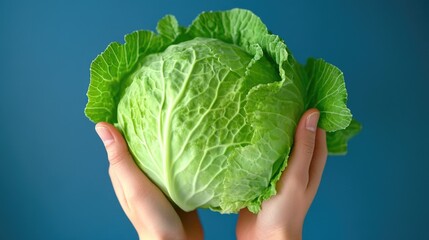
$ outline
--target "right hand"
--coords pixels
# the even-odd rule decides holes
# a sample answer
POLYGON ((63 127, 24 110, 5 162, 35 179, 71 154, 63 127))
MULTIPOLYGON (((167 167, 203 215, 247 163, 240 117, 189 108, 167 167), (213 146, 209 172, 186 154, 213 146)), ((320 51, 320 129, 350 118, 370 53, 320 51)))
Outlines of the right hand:
POLYGON ((257 239, 265 240, 272 239, 278 240, 285 239, 290 239, 297 240, 302 239, 302 230, 305 217, 310 206, 317 192, 327 158, 326 134, 323 130, 316 128, 320 113, 315 109, 309 109, 302 117, 297 127, 293 149, 289 161, 288 165, 277 185, 278 194, 263 202, 261 211, 256 215, 250 212, 246 209, 241 210, 239 215, 236 232, 238 239, 248 240, 257 239))

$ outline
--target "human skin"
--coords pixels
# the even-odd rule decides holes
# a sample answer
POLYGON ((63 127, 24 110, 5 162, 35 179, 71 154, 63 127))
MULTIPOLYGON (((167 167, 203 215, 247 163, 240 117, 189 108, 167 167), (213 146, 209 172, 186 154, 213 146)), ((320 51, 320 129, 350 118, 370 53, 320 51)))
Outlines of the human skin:
MULTIPOLYGON (((261 211, 257 214, 253 214, 246 209, 242 209, 239 214, 236 230, 237 239, 249 240, 256 239, 291 239, 295 240, 302 239, 302 234, 304 219, 318 189, 327 157, 326 135, 323 130, 316 127, 320 114, 317 109, 310 109, 304 113, 297 127, 292 152, 286 169, 278 183, 277 188, 278 194, 263 202, 261 211)), ((103 142, 106 149, 109 161, 109 174, 117 197, 125 213, 135 228, 140 239, 203 239, 203 230, 196 211, 186 212, 172 205, 162 192, 153 184, 137 166, 128 150, 127 145, 119 131, 110 124, 104 122, 96 124, 96 130, 103 142)))

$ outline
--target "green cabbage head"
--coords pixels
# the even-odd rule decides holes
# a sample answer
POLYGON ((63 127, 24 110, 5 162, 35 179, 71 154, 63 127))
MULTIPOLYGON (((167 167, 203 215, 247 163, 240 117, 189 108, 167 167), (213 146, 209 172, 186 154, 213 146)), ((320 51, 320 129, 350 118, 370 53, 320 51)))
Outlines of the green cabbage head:
POLYGON ((86 116, 93 122, 105 121, 114 124, 122 133, 137 164, 144 172, 165 194, 170 200, 187 212, 202 207, 225 213, 234 213, 245 207, 255 213, 259 211, 263 201, 276 194, 276 184, 287 164, 297 123, 306 109, 317 108, 321 113, 319 126, 328 132, 329 152, 336 154, 346 153, 348 139, 359 131, 360 125, 355 121, 346 105, 347 94, 343 74, 338 68, 320 59, 309 59, 305 65, 298 64, 281 38, 270 33, 260 19, 250 11, 239 9, 226 11, 201 13, 189 27, 181 27, 173 16, 166 16, 158 22, 157 33, 149 31, 136 31, 125 36, 125 44, 112 43, 91 63, 86 116))

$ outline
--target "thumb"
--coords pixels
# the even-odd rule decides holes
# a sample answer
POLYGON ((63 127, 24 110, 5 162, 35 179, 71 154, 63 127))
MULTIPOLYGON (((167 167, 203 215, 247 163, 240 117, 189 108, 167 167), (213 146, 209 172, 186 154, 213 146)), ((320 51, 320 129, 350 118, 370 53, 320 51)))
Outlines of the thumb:
POLYGON ((105 146, 110 164, 109 172, 115 192, 124 210, 136 229, 139 235, 149 234, 152 232, 161 232, 169 236, 173 234, 180 236, 184 236, 184 230, 179 217, 176 213, 168 200, 163 194, 146 176, 137 166, 128 150, 127 144, 121 134, 113 125, 101 122, 97 124, 95 128, 105 146))
POLYGON ((109 161, 111 166, 113 166, 121 162, 126 162, 133 159, 129 153, 127 145, 125 141, 122 136, 115 127, 110 124, 102 122, 96 125, 95 129, 97 133, 102 141, 106 149, 109 161))
POLYGON ((159 197, 159 196, 163 196, 159 189, 153 184, 136 164, 128 149, 127 144, 121 134, 113 125, 103 122, 97 124, 95 128, 102 141, 105 146, 110 164, 109 171, 115 190, 120 190, 117 194, 125 194, 125 197, 133 197, 137 195, 145 195, 147 194, 159 197))
POLYGON ((298 180, 303 184, 307 186, 309 178, 309 170, 311 162, 313 157, 315 146, 316 140, 316 136, 317 124, 319 119, 320 113, 317 109, 310 109, 303 115, 297 127, 294 143, 293 149, 291 155, 289 159, 290 163, 288 164, 286 178, 290 177, 298 180))
POLYGON ((132 195, 136 195, 139 180, 142 178, 141 174, 135 165, 131 156, 128 151, 128 149, 124 139, 118 131, 113 125, 103 122, 96 124, 95 129, 105 147, 109 161, 109 174, 116 194, 121 205, 127 214, 129 214, 131 207, 128 200, 128 196, 132 195))
MULTIPOLYGON (((157 188, 143 173, 136 164, 128 150, 127 144, 121 134, 113 125, 103 122, 96 124, 95 129, 105 146, 110 165, 109 168, 109 174, 111 178, 113 186, 121 204, 126 211, 130 208, 129 204, 137 204, 130 202, 130 199, 138 200, 143 196, 148 195, 163 198, 162 193, 157 188)), ((151 200, 147 198, 146 200, 151 200)))
POLYGON ((141 189, 152 189, 153 185, 150 181, 137 166, 128 150, 126 142, 118 130, 113 125, 103 122, 97 124, 95 128, 96 131, 100 137, 106 149, 110 165, 109 168, 109 174, 112 180, 112 182, 119 198, 124 194, 127 197, 140 194, 141 189))

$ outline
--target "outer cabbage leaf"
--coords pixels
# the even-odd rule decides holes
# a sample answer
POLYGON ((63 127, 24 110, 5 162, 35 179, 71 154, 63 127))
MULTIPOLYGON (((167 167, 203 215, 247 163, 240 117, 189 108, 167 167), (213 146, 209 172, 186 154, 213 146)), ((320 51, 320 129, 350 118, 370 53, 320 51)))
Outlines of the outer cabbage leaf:
POLYGON ((157 27, 159 35, 149 31, 136 31, 125 36, 125 44, 122 45, 116 42, 111 43, 104 52, 97 56, 91 64, 90 71, 90 83, 87 94, 88 98, 88 102, 85 109, 86 116, 93 122, 99 122, 103 121, 111 123, 116 123, 117 107, 125 89, 128 87, 132 80, 129 76, 140 66, 143 58, 153 53, 162 51, 174 41, 181 31, 176 19, 172 16, 167 16, 160 20, 157 27))
POLYGON ((352 120, 347 128, 338 131, 332 132, 328 132, 327 135, 327 141, 329 153, 332 155, 344 155, 347 153, 347 149, 348 141, 357 134, 361 131, 362 127, 360 123, 357 120, 353 119, 352 120))
POLYGON ((349 125, 352 118, 351 111, 346 107, 347 95, 343 73, 338 68, 328 63, 321 59, 314 59, 310 58, 305 67, 307 74, 306 82, 307 94, 306 98, 307 102, 307 108, 313 107, 320 110, 320 115, 319 126, 329 132, 345 129, 349 125))

